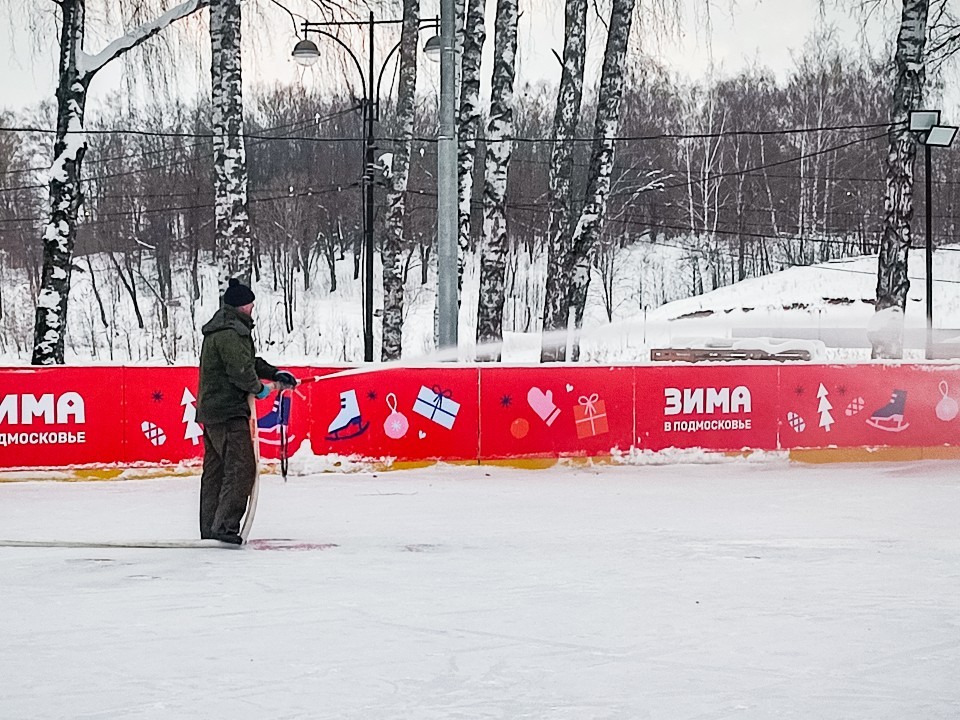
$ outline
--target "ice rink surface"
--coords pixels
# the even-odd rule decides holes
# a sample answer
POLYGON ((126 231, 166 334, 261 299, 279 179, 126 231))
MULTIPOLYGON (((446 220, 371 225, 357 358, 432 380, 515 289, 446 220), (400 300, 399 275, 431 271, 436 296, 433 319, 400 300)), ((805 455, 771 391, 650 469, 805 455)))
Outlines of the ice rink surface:
MULTIPOLYGON (((145 719, 220 718, 243 719, 330 718, 363 720, 588 719, 957 719, 960 705, 960 463, 802 466, 776 462, 521 471, 451 467, 373 475, 264 478, 253 536, 337 547, 275 550, 238 549, 0 548, 0 718, 145 719)), ((7 540, 149 540, 196 538, 197 477, 105 483, 0 483, 0 538, 7 540)))

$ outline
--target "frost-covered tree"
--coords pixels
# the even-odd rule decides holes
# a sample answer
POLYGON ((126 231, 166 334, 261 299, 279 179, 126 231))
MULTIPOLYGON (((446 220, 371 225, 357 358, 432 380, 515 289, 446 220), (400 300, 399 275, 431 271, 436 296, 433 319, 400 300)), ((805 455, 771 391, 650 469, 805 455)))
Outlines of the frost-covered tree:
POLYGON ((466 0, 466 13, 462 45, 460 75, 460 102, 457 127, 458 137, 458 283, 458 303, 460 298, 465 262, 470 249, 473 188, 478 135, 481 125, 480 90, 481 82, 480 72, 482 51, 486 36, 485 27, 485 0, 466 0))
POLYGON ((414 125, 419 16, 419 0, 403 0, 402 25, 399 56, 399 82, 396 118, 399 141, 395 150, 388 181, 386 228, 382 246, 384 305, 382 323, 382 345, 381 356, 384 361, 400 359, 402 352, 402 340, 404 285, 403 249, 406 196, 410 170, 411 147, 414 125))
MULTIPOLYGON (((60 31, 58 72, 56 136, 53 161, 49 174, 49 214, 43 233, 43 266, 35 316, 32 363, 36 365, 63 364, 68 299, 79 212, 83 199, 80 185, 82 164, 87 145, 85 130, 85 114, 88 90, 97 73, 108 64, 151 38, 173 23, 190 15, 206 5, 206 0, 187 0, 163 12, 159 10, 154 19, 136 26, 95 53, 85 52, 87 0, 58 0, 60 31)), ((134 4, 138 16, 145 14, 145 3, 134 4)))
POLYGON ((571 191, 573 171, 574 142, 581 109, 586 51, 587 0, 567 0, 565 15, 565 38, 560 86, 558 92, 553 131, 553 146, 550 167, 550 211, 547 256, 547 272, 543 320, 544 336, 541 353, 541 362, 562 360, 565 352, 565 341, 560 340, 557 332, 567 327, 569 277, 560 271, 566 255, 570 248, 572 224, 571 191))
POLYGON ((511 136, 514 128, 514 89, 518 10, 517 0, 498 0, 495 24, 495 42, 490 105, 490 118, 488 122, 483 201, 484 205, 483 238, 481 248, 479 301, 477 325, 477 343, 488 347, 479 349, 478 356, 484 359, 499 360, 499 344, 502 340, 502 321, 505 298, 505 280, 508 245, 506 206, 508 173, 513 144, 511 136))
POLYGON ((245 283, 250 283, 252 272, 252 253, 248 203, 248 177, 243 132, 242 76, 241 71, 241 0, 210 0, 211 79, 212 122, 214 157, 215 232, 221 290, 225 289, 229 277, 239 277, 245 283))
MULTIPOLYGON (((566 317, 573 307, 577 329, 581 326, 590 279, 591 257, 600 237, 609 197, 614 164, 614 150, 620 124, 620 111, 624 80, 624 68, 636 0, 613 0, 609 23, 607 41, 598 95, 589 174, 584 204, 574 230, 570 252, 566 253, 561 272, 569 278, 570 286, 567 296, 568 307, 561 309, 560 317, 566 317)), ((579 346, 575 343, 573 347, 573 361, 577 359, 579 346)))
MULTIPOLYGON (((918 140, 909 129, 909 113, 921 107, 926 73, 924 47, 926 41, 929 0, 904 0, 895 53, 896 78, 894 87, 886 171, 884 218, 879 256, 876 307, 878 312, 895 307, 905 310, 909 284, 907 263, 912 234, 914 167, 918 140)), ((885 334, 883 338, 874 340, 873 356, 881 358, 902 358, 902 337, 885 334)))

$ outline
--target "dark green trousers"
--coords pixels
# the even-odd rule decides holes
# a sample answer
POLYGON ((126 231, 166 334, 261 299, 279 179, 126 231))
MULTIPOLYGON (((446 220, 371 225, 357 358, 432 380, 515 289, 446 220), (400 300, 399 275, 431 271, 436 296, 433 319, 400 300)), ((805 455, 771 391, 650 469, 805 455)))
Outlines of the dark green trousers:
POLYGON ((239 533, 241 522, 258 470, 248 418, 238 417, 222 423, 204 425, 204 456, 200 494, 200 526, 201 538, 210 538, 215 533, 239 533))

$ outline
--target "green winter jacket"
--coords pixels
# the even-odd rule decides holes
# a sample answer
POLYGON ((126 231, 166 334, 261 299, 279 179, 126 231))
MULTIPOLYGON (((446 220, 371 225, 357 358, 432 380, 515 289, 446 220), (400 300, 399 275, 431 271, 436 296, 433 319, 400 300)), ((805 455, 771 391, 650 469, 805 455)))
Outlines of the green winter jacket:
POLYGON ((252 335, 253 319, 233 307, 224 305, 202 329, 203 339, 200 361, 199 388, 196 421, 206 424, 221 423, 235 417, 249 417, 248 395, 257 393, 264 387, 259 378, 274 379, 278 369, 256 356, 252 335))

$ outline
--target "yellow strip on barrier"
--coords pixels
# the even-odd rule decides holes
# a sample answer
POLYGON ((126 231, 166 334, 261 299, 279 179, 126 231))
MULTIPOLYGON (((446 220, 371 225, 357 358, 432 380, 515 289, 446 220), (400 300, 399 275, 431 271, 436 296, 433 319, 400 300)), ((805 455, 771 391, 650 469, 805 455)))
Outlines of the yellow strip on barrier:
POLYGON ((948 446, 939 447, 888 447, 866 448, 824 448, 794 449, 789 451, 789 457, 791 461, 815 464, 838 463, 887 462, 910 462, 922 460, 947 460, 960 459, 960 447, 948 446))

